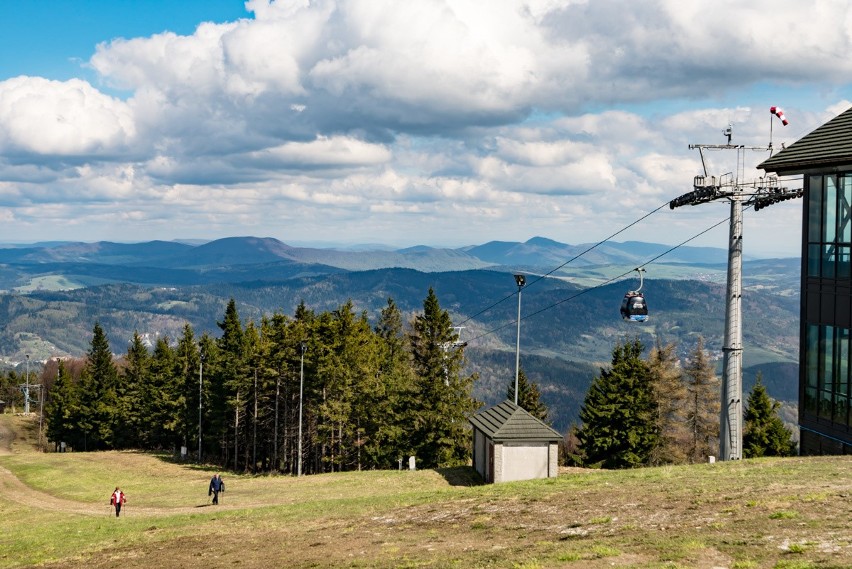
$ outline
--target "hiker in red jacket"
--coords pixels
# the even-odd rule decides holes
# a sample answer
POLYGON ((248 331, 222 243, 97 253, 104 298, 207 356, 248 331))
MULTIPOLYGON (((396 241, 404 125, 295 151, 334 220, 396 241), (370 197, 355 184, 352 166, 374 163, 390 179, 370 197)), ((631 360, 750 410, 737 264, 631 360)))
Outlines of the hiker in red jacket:
POLYGON ((126 495, 122 492, 118 486, 117 486, 111 497, 110 505, 113 505, 115 508, 115 513, 116 517, 119 517, 122 506, 126 501, 126 495))

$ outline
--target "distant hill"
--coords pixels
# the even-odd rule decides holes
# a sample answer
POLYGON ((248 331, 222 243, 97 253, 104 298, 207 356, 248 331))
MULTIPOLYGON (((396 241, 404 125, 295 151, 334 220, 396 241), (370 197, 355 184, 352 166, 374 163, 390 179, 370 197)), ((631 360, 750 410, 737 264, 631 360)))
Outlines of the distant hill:
MULTIPOLYGON (((163 336, 176 339, 187 322, 199 333, 216 334, 229 298, 235 298, 242 319, 255 321, 276 311, 291 314, 300 301, 318 312, 336 309, 348 299, 374 319, 390 296, 409 318, 419 311, 431 286, 468 343, 468 370, 481 373, 474 395, 488 404, 503 399, 508 381, 513 378, 517 307, 513 271, 530 275, 522 296, 521 362, 531 379, 541 385, 544 399, 554 412, 554 424, 561 428, 574 418, 591 379, 608 362, 615 342, 638 336, 649 348, 656 342, 675 342, 684 358, 702 335, 712 356, 720 361, 723 336, 727 250, 682 246, 647 266, 644 289, 651 312, 649 323, 632 327, 619 319, 618 308, 624 292, 638 284, 632 270, 672 248, 665 245, 639 242, 569 245, 539 236, 522 243, 497 241, 453 250, 423 246, 394 250, 347 250, 294 247, 272 238, 232 237, 203 243, 154 241, 143 243, 49 243, 0 247, 0 291, 0 336, 0 357, 13 364, 31 353, 35 361, 55 355, 86 353, 95 321, 103 326, 116 353, 123 353, 135 330, 151 343, 163 336), (536 278, 553 271, 551 278, 536 278)), ((760 370, 772 396, 789 401, 797 400, 797 373, 800 259, 751 259, 744 261, 744 381, 748 389, 760 370)))
POLYGON ((654 262, 654 267, 667 267, 653 278, 693 278, 698 270, 713 274, 723 274, 728 252, 722 249, 683 246, 673 249, 666 245, 636 242, 570 245, 537 236, 523 243, 495 241, 481 245, 452 249, 421 246, 395 250, 347 250, 294 247, 272 238, 246 237, 229 237, 201 244, 158 241, 130 244, 106 242, 88 243, 53 243, 0 247, 0 291, 62 289, 121 282, 151 285, 177 286, 258 279, 266 280, 390 268, 406 268, 426 272, 462 271, 489 268, 543 274, 559 269, 555 274, 584 285, 596 283, 669 252, 654 262))
MULTIPOLYGON (((507 383, 513 376, 517 307, 514 280, 502 270, 424 272, 411 269, 379 269, 367 271, 342 271, 271 278, 273 264, 233 266, 222 274, 243 276, 241 280, 212 280, 206 284, 159 286, 118 283, 61 291, 35 290, 27 294, 0 294, 0 352, 9 362, 21 362, 26 352, 36 360, 62 354, 82 355, 88 349, 95 320, 104 327, 114 353, 124 353, 135 330, 152 342, 161 336, 178 337, 185 323, 190 323, 199 335, 205 331, 215 336, 229 298, 235 298, 242 320, 258 321, 262 315, 277 312, 292 314, 299 301, 319 312, 338 308, 347 298, 374 320, 391 296, 408 319, 420 311, 429 287, 434 288, 443 308, 448 309, 468 346, 468 370, 481 372, 474 395, 486 403, 496 403, 504 397, 507 383)), ((638 337, 650 348, 656 341, 675 342, 684 358, 702 335, 712 358, 720 362, 724 320, 724 284, 691 280, 647 279, 644 285, 652 316, 646 325, 630 325, 621 320, 617 311, 628 283, 616 283, 589 289, 558 278, 531 281, 522 294, 521 362, 531 379, 541 384, 544 400, 554 409, 554 425, 562 428, 574 418, 592 377, 609 361, 613 344, 629 337, 638 337)), ((798 296, 781 296, 761 287, 748 288, 743 301, 746 389, 761 369, 772 396, 795 401, 798 345, 798 296)), ((292 263, 279 266, 283 272, 288 267, 309 267, 292 263)))

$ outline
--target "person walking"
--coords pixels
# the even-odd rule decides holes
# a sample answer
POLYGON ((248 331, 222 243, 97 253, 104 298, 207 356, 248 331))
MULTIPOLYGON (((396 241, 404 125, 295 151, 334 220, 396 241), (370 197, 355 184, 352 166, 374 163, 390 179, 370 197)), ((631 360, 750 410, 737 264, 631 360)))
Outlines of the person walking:
POLYGON ((116 517, 119 517, 121 512, 122 506, 126 501, 126 496, 121 489, 117 486, 111 497, 110 505, 114 506, 115 512, 116 517))
POLYGON ((223 482, 219 473, 216 473, 211 479, 208 491, 208 496, 212 495, 213 497, 212 502, 213 506, 218 504, 218 496, 220 492, 224 492, 225 490, 224 482, 223 482))

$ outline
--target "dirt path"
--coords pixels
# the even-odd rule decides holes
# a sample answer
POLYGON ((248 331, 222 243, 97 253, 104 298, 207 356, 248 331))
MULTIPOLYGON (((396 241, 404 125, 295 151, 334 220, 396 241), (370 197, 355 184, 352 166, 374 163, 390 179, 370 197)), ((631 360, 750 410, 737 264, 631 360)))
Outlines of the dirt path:
MULTIPOLYGON (((97 516, 107 515, 114 511, 106 501, 97 504, 81 502, 57 497, 47 493, 28 486, 7 469, 0 465, 0 494, 6 499, 23 506, 64 513, 97 516)), ((159 516, 166 515, 194 513, 201 510, 216 511, 237 509, 247 507, 245 504, 221 504, 215 507, 204 504, 191 506, 165 507, 138 506, 129 502, 122 511, 124 516, 131 515, 159 516)))
MULTIPOLYGON (((115 512, 105 499, 103 503, 90 503, 61 498, 31 487, 27 485, 8 469, 0 466, 0 496, 12 502, 27 507, 64 513, 94 516, 104 516, 115 512)), ((197 512, 205 509, 209 511, 238 509, 248 507, 256 507, 264 505, 239 503, 233 504, 221 503, 214 508, 206 503, 194 505, 171 507, 140 506, 129 502, 122 512, 122 516, 133 515, 158 516, 197 512)), ((28 451, 37 452, 34 446, 28 448, 26 434, 22 438, 16 429, 21 426, 16 423, 17 417, 10 421, 7 416, 0 420, 0 456, 6 456, 28 451)))

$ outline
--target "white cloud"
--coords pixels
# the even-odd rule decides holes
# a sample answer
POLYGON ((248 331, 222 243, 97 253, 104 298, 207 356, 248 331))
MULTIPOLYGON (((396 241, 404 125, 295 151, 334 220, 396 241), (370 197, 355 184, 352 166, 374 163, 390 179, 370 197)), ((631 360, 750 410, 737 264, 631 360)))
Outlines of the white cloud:
MULTIPOLYGON (((89 63, 102 79, 102 91, 83 80, 57 81, 24 76, 0 82, 0 201, 23 204, 14 214, 24 227, 35 227, 35 203, 52 222, 67 215, 75 224, 52 223, 82 234, 86 219, 104 221, 111 206, 125 238, 151 238, 152 227, 176 237, 212 237, 211 232, 281 234, 288 229, 323 232, 323 237, 432 242, 433 236, 467 242, 545 235, 568 241, 591 240, 606 226, 633 222, 636 214, 689 190, 702 161, 689 143, 723 143, 722 130, 733 122, 735 143, 763 147, 769 141, 770 105, 783 105, 792 125, 774 128, 774 148, 792 141, 850 106, 852 8, 836 1, 679 2, 664 0, 633 4, 612 0, 425 0, 277 1, 249 0, 245 6, 255 16, 228 23, 203 23, 189 36, 166 33, 101 43, 89 63), (792 85, 820 95, 810 100, 792 85), (106 93, 119 88, 124 100, 106 93)), ((687 233, 719 213, 692 210, 663 224, 660 240, 687 233)), ((711 172, 723 173, 737 168, 719 152, 706 156, 711 172)), ((748 154, 743 173, 759 175, 753 168, 766 154, 748 154)))
POLYGON ((353 167, 375 165, 389 162, 391 154, 386 146, 368 143, 351 137, 329 137, 321 136, 310 142, 289 142, 275 147, 249 153, 244 157, 250 164, 260 164, 266 167, 280 167, 301 169, 323 167, 353 167))
POLYGON ((0 82, 0 151, 9 154, 22 154, 68 156, 100 156, 124 153, 135 137, 135 128, 132 114, 126 103, 99 92, 86 82, 74 79, 66 82, 50 81, 42 78, 22 76, 0 82))

